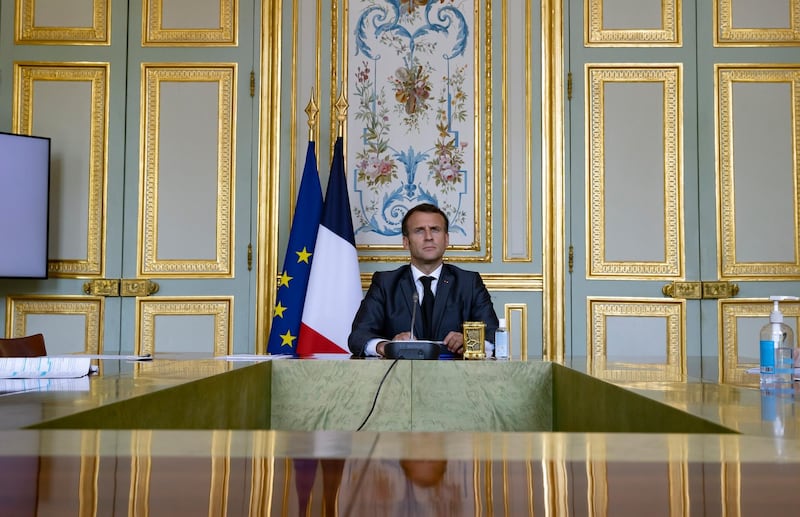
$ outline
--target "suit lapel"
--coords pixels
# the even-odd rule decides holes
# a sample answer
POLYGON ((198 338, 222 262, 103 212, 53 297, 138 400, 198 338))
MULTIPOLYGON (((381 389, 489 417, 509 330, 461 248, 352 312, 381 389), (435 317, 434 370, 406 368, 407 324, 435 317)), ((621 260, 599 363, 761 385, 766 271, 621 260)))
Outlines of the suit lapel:
POLYGON ((438 335, 438 331, 451 289, 454 284, 454 276, 445 263, 441 271, 441 274, 438 280, 436 292, 434 300, 433 319, 432 329, 435 335, 438 335))

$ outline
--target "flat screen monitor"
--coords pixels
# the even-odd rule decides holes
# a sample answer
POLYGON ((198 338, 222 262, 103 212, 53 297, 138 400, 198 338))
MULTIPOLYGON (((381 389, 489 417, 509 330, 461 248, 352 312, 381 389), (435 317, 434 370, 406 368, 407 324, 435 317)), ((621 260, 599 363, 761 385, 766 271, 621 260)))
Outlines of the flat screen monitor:
POLYGON ((50 138, 0 132, 0 277, 13 278, 47 278, 50 161, 50 138))

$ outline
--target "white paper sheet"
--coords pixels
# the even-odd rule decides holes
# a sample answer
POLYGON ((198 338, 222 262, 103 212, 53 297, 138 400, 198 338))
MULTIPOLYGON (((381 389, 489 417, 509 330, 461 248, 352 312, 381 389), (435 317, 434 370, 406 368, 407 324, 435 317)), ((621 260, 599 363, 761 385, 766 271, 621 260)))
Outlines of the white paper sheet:
POLYGON ((78 357, 43 356, 39 357, 13 358, 0 358, 0 378, 8 379, 59 378, 77 378, 87 376, 91 369, 91 358, 82 356, 78 357))

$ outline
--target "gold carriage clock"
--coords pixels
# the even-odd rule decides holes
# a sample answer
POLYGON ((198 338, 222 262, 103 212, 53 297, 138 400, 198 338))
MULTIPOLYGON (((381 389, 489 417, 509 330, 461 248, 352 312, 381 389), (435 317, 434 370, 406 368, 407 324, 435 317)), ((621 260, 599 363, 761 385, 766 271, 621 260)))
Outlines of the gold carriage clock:
POLYGON ((485 346, 485 322, 465 321, 463 325, 464 348, 465 348, 463 356, 465 360, 478 359, 486 359, 485 346))

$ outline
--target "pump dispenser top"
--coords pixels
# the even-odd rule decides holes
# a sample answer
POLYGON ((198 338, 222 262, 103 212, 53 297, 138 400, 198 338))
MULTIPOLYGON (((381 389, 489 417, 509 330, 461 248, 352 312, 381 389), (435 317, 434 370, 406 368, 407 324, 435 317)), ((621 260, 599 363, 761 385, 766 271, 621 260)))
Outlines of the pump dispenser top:
POLYGON ((795 301, 800 300, 800 297, 792 296, 770 296, 770 299, 773 303, 773 309, 770 315, 770 323, 783 323, 783 314, 780 310, 779 303, 781 301, 795 301))

